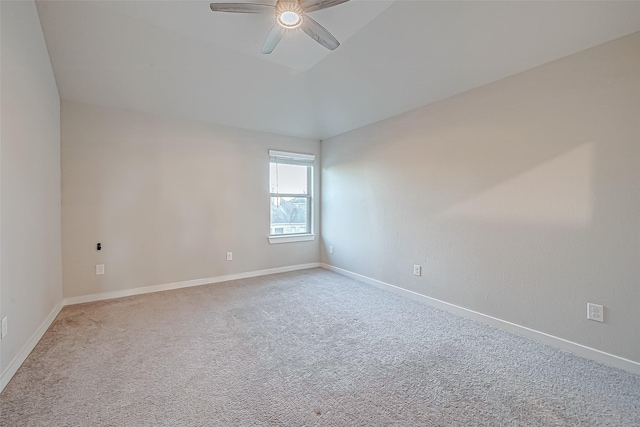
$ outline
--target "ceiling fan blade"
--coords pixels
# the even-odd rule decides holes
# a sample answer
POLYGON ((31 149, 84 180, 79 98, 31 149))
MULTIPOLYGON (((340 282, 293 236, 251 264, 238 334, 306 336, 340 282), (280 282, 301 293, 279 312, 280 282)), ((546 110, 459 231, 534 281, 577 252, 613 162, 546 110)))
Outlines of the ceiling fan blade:
POLYGON ((271 30, 267 36, 262 47, 262 54, 268 54, 272 53, 275 48, 283 37, 285 33, 285 28, 276 22, 271 30))
POLYGON ((260 3, 211 3, 210 6, 211 10, 215 12, 222 12, 245 13, 275 13, 275 6, 270 4, 260 3))
POLYGON ((338 40, 327 30, 316 21, 311 18, 307 15, 304 15, 302 24, 300 26, 301 29, 312 38, 327 49, 332 50, 336 49, 340 44, 338 40))
POLYGON ((305 13, 307 13, 335 6, 344 3, 350 0, 300 0, 299 4, 305 13))

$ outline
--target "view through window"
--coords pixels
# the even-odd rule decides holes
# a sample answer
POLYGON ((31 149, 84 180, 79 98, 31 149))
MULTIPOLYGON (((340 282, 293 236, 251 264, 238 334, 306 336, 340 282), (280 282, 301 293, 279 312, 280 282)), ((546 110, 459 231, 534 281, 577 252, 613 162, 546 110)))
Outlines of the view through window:
POLYGON ((307 234, 311 233, 311 215, 312 209, 311 188, 314 155, 281 152, 270 150, 270 236, 284 235, 307 234))

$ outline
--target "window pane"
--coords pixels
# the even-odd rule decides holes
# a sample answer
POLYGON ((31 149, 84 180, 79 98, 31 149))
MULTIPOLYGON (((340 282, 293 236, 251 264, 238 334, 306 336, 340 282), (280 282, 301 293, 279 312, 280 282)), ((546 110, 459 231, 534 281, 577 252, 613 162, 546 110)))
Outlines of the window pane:
POLYGON ((293 198, 295 197, 271 197, 271 235, 278 234, 298 234, 308 232, 307 216, 309 199, 305 197, 293 198))
POLYGON ((308 166, 270 163, 270 193, 289 194, 307 194, 308 189, 307 178, 307 170, 308 166))

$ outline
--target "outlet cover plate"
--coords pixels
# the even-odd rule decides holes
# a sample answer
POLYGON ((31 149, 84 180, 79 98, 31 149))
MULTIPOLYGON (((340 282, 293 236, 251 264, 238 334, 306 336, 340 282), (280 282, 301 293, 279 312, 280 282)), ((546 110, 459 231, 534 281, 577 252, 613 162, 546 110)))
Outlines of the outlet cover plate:
POLYGON ((96 266, 96 275, 104 275, 105 273, 105 265, 103 264, 99 264, 97 265, 96 266))
POLYGON ((603 321, 604 310, 602 305, 595 304, 591 303, 587 303, 587 319, 600 322, 604 322, 603 321))
POLYGON ((417 276, 421 276, 421 266, 419 265, 414 265, 413 267, 414 275, 417 276))
POLYGON ((5 338, 8 333, 8 319, 6 316, 2 319, 1 324, 1 329, 0 338, 5 338))

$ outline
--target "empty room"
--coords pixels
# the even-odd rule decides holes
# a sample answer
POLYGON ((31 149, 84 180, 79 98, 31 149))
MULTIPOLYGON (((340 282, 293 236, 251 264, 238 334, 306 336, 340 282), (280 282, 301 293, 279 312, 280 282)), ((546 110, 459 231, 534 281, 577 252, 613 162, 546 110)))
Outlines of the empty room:
POLYGON ((0 0, 0 426, 640 426, 640 1, 182 0, 0 0))

